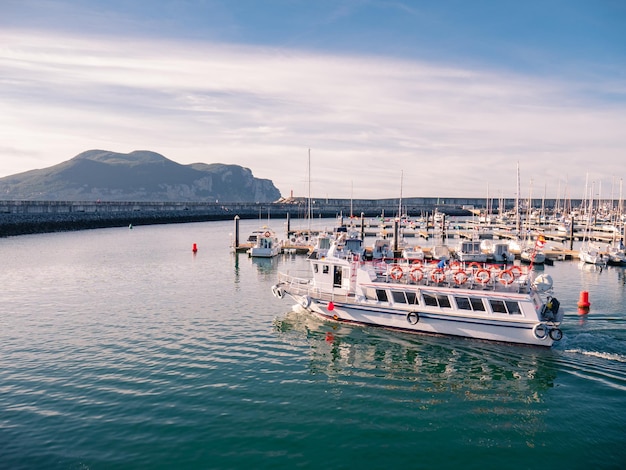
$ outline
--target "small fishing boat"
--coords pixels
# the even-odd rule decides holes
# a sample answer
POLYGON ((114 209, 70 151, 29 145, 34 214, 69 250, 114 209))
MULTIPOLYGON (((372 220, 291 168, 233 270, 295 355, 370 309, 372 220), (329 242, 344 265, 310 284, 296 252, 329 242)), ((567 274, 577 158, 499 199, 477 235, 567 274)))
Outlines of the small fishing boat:
POLYGON ((248 239, 249 242, 253 244, 247 251, 248 255, 251 257, 271 258, 281 253, 282 249, 282 245, 274 231, 267 227, 261 229, 253 232, 248 239))
POLYGON ((559 301, 552 295, 553 283, 549 275, 534 276, 532 270, 523 266, 513 266, 507 269, 476 263, 454 263, 442 268, 440 264, 400 263, 377 261, 363 261, 355 257, 334 255, 334 246, 323 259, 309 259, 311 271, 305 278, 284 273, 278 273, 278 282, 272 286, 272 292, 278 298, 291 297, 295 302, 294 309, 306 311, 332 321, 377 326, 417 333, 457 336, 493 341, 549 347, 563 337, 559 326, 564 316, 559 301))

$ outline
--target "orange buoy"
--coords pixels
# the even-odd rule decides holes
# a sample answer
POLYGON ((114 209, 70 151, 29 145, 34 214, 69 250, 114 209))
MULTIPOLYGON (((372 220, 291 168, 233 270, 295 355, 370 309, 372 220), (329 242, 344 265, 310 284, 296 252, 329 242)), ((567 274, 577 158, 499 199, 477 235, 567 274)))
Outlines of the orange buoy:
POLYGON ((196 253, 197 251, 197 244, 195 243, 193 243, 192 250, 193 253, 196 253))
POLYGON ((578 313, 581 315, 587 314, 589 312, 590 308, 589 295, 588 291, 581 291, 580 294, 579 300, 577 305, 578 307, 578 313))

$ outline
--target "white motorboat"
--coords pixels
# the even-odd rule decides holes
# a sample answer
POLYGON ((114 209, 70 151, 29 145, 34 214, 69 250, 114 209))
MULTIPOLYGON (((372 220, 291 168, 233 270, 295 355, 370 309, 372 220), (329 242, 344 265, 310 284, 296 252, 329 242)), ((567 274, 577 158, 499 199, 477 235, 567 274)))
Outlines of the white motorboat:
POLYGON ((435 264, 426 265, 406 263, 401 265, 396 263, 364 262, 351 257, 334 257, 332 247, 324 259, 310 259, 311 272, 306 278, 279 272, 277 284, 271 290, 278 299, 288 296, 296 302, 294 309, 303 310, 332 321, 371 325, 417 333, 458 336, 486 340, 548 347, 563 337, 559 327, 563 317, 559 301, 552 296, 553 284, 550 275, 533 276, 533 272, 526 267, 514 266, 508 269, 490 268, 483 265, 454 263, 452 267, 442 268, 435 264))
POLYGON ((481 240, 481 249, 487 256, 487 260, 497 263, 512 263, 515 259, 515 255, 509 251, 509 243, 505 241, 481 240))
POLYGON ((421 247, 417 246, 409 246, 411 247, 406 247, 402 250, 401 254, 402 258, 411 261, 409 262, 416 261, 423 261, 425 257, 424 252, 421 247))
POLYGON ((483 263, 487 261, 487 255, 481 251, 481 240, 462 240, 458 245, 455 251, 455 255, 458 260, 462 262, 476 262, 483 263))
POLYGON ((250 257, 257 257, 270 258, 276 256, 282 252, 282 244, 277 237, 274 231, 267 227, 261 229, 253 232, 248 239, 249 242, 254 244, 246 251, 250 257))

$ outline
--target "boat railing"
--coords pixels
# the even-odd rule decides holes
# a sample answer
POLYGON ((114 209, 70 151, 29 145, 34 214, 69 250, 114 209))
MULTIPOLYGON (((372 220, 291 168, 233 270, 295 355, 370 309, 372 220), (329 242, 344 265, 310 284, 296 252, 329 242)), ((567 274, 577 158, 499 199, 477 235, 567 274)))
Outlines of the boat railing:
POLYGON ((442 266, 438 263, 418 263, 392 262, 382 266, 379 264, 374 267, 379 281, 432 286, 478 289, 487 289, 501 291, 515 291, 522 292, 527 290, 531 281, 531 272, 528 267, 515 265, 510 266, 475 262, 464 263, 460 262, 454 262, 448 265, 442 266))
POLYGON ((286 291, 291 295, 304 296, 308 295, 315 298, 330 301, 341 301, 346 302, 354 296, 343 294, 338 294, 333 292, 329 292, 313 285, 310 279, 302 278, 282 273, 278 273, 278 281, 280 285, 284 286, 286 291))

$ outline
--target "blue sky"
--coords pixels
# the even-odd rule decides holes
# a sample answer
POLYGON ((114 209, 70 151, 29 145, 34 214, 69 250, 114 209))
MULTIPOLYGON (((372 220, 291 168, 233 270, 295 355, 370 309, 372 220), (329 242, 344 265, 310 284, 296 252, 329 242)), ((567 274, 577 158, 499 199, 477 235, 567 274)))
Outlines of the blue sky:
POLYGON ((124 152, 140 149, 155 151, 179 163, 234 163, 250 168, 256 177, 272 179, 283 195, 307 195, 307 154, 311 149, 311 192, 314 197, 369 198, 399 197, 401 176, 403 196, 514 197, 516 190, 516 166, 519 161, 523 195, 582 198, 586 181, 594 181, 594 197, 617 197, 620 181, 626 172, 626 2, 605 0, 484 1, 288 0, 194 0, 180 1, 0 0, 0 177, 61 163, 86 150, 95 148, 124 152))

